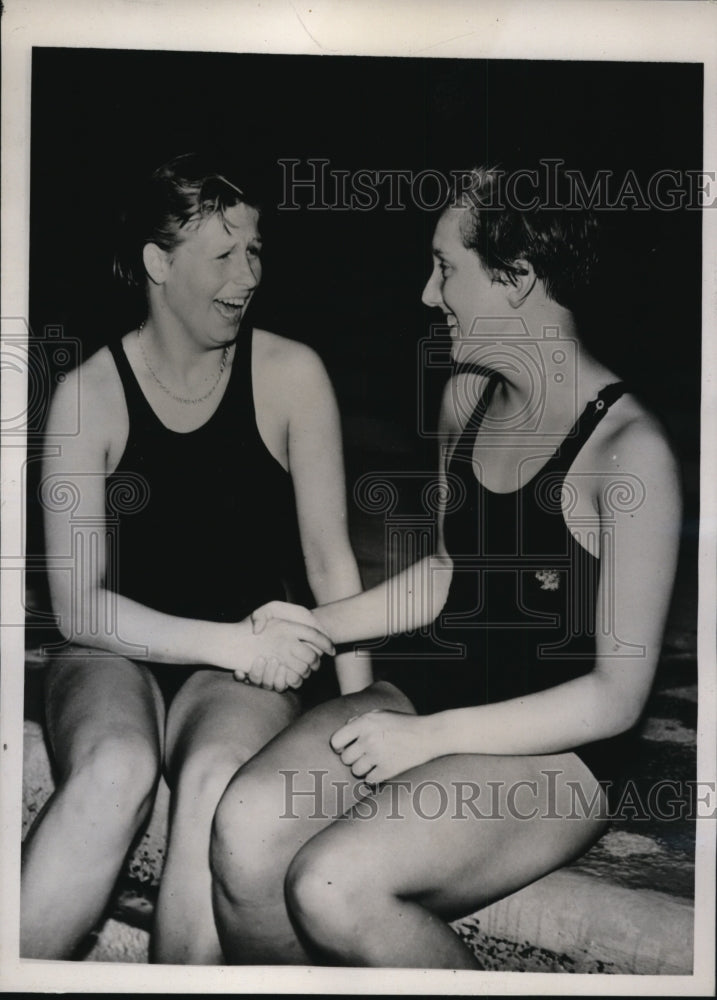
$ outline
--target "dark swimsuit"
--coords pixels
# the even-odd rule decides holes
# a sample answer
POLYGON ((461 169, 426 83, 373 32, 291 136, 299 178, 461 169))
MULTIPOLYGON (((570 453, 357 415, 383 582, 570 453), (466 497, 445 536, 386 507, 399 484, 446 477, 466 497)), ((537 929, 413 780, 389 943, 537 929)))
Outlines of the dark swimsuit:
MULTIPOLYGON (((463 431, 447 467, 448 489, 455 502, 448 502, 444 530, 446 547, 454 565, 449 594, 434 631, 433 643, 442 646, 441 664, 416 673, 421 683, 401 684, 422 712, 434 712, 456 707, 494 703, 544 690, 592 671, 595 663, 595 629, 600 563, 574 537, 566 523, 561 504, 561 491, 568 470, 608 408, 626 391, 623 383, 608 385, 586 408, 544 468, 520 489, 509 493, 497 493, 485 488, 476 477, 473 464, 476 436, 499 379, 492 377, 463 431)), ((618 776, 631 734, 625 735, 572 748, 600 781, 612 781, 618 776)), ((584 526, 600 534, 596 524, 584 526)))
MULTIPOLYGON (((107 477, 105 494, 108 531, 107 588, 160 612, 186 618, 220 622, 237 622, 267 600, 286 600, 288 591, 301 573, 301 558, 291 477, 267 450, 256 425, 251 374, 252 330, 240 334, 226 390, 215 412, 200 428, 186 433, 169 430, 154 413, 139 385, 120 342, 109 345, 123 386, 129 419, 129 434, 118 467, 107 477)), ((170 697, 194 668, 149 664, 170 697)))

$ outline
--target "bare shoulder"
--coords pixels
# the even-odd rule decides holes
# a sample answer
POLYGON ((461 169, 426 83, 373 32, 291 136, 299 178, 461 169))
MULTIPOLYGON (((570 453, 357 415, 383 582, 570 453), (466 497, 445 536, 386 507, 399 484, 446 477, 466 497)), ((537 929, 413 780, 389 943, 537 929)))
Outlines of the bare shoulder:
POLYGON ((645 485, 658 486, 668 494, 679 495, 679 470, 677 460, 664 429, 657 418, 644 407, 635 397, 626 396, 605 416, 603 433, 596 436, 594 456, 602 472, 610 472, 616 475, 637 477, 645 485))
POLYGON ((290 366, 297 363, 304 365, 319 365, 323 367, 318 355, 311 347, 293 339, 260 329, 254 329, 254 349, 258 357, 262 362, 275 366, 290 366))
POLYGON ((111 427, 124 411, 121 384, 109 347, 102 347, 79 366, 69 373, 57 389, 53 398, 47 433, 66 433, 70 426, 79 429, 80 435, 102 436, 103 430, 111 427))
POLYGON ((316 351, 308 345, 268 331, 258 329, 254 330, 254 350, 258 376, 273 386, 275 391, 289 391, 292 396, 307 391, 315 391, 322 386, 328 387, 329 383, 325 367, 316 351))

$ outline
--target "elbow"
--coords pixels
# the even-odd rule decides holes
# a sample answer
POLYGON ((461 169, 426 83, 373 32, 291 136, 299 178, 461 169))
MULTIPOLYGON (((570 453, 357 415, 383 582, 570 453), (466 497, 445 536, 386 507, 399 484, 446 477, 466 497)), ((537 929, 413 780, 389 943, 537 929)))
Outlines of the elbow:
POLYGON ((307 580, 312 592, 319 603, 324 603, 357 594, 362 590, 359 572, 353 553, 349 551, 343 558, 335 557, 312 556, 305 559, 307 580))
POLYGON ((320 562, 307 560, 305 563, 306 571, 306 578, 312 593, 316 599, 318 603, 325 603, 325 595, 331 584, 331 573, 329 567, 320 562))
POLYGON ((641 719, 646 701, 646 695, 627 691, 617 686, 603 683, 595 704, 601 706, 599 719, 597 727, 601 731, 597 737, 605 739, 619 736, 633 728, 641 719))
POLYGON ((626 711, 622 710, 613 714, 609 721, 609 725, 603 727, 604 731, 599 738, 608 739, 620 736, 632 729, 638 722, 642 712, 626 711))
POLYGON ((643 714, 644 708, 644 701, 638 702, 629 702, 622 706, 622 709, 617 720, 616 731, 614 735, 620 735, 631 729, 638 724, 643 714))

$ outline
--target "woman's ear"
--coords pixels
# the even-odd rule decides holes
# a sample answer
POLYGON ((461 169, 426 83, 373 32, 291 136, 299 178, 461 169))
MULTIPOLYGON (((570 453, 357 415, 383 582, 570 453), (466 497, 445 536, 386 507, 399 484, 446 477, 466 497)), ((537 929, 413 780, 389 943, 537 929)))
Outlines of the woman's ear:
POLYGON ((143 261, 146 272, 150 280, 156 284, 162 284, 166 279, 169 267, 169 254, 154 243, 146 243, 143 249, 143 261))
POLYGON ((506 298, 513 309, 518 309, 523 305, 535 286, 537 279, 532 265, 526 260, 520 259, 515 261, 513 266, 516 270, 507 288, 506 298))

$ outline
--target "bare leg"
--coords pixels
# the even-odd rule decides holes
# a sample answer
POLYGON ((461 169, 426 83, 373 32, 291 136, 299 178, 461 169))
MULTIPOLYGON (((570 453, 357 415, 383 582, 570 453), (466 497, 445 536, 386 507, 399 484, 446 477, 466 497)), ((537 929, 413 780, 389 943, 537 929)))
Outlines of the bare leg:
POLYGON ((280 694, 237 682, 229 672, 202 670, 192 675, 179 692, 170 708, 166 731, 168 777, 172 788, 169 844, 156 911, 152 950, 153 962, 180 964, 222 964, 223 957, 212 913, 209 847, 211 824, 217 804, 229 781, 238 768, 295 718, 299 710, 299 700, 294 693, 280 694))
POLYGON ((224 794, 216 814, 212 842, 212 863, 215 915, 226 959, 235 963, 305 963, 312 961, 297 937, 287 912, 284 894, 285 874, 294 855, 309 839, 329 825, 367 791, 329 746, 329 736, 351 717, 377 707, 412 712, 409 701, 391 684, 379 683, 359 693, 329 701, 306 713, 240 770, 224 794))
POLYGON ((599 790, 596 781, 575 754, 544 757, 446 756, 409 771, 383 786, 371 803, 376 813, 361 819, 368 809, 354 807, 346 820, 337 822, 314 838, 297 855, 286 878, 289 907, 307 941, 330 963, 379 967, 477 968, 475 958, 444 921, 465 915, 524 886, 579 856, 597 839, 606 824, 598 815, 568 817, 575 803, 567 781, 579 782, 589 802, 599 790), (495 787, 503 789, 498 801, 491 801, 495 787), (473 810, 466 803, 473 796, 473 810))
POLYGON ((146 669, 128 660, 79 649, 76 658, 60 660, 50 668, 46 700, 47 727, 57 770, 56 790, 28 834, 23 849, 21 908, 21 955, 25 957, 69 958, 101 917, 130 844, 149 814, 158 778, 161 755, 160 737, 163 708, 155 683, 146 669))

